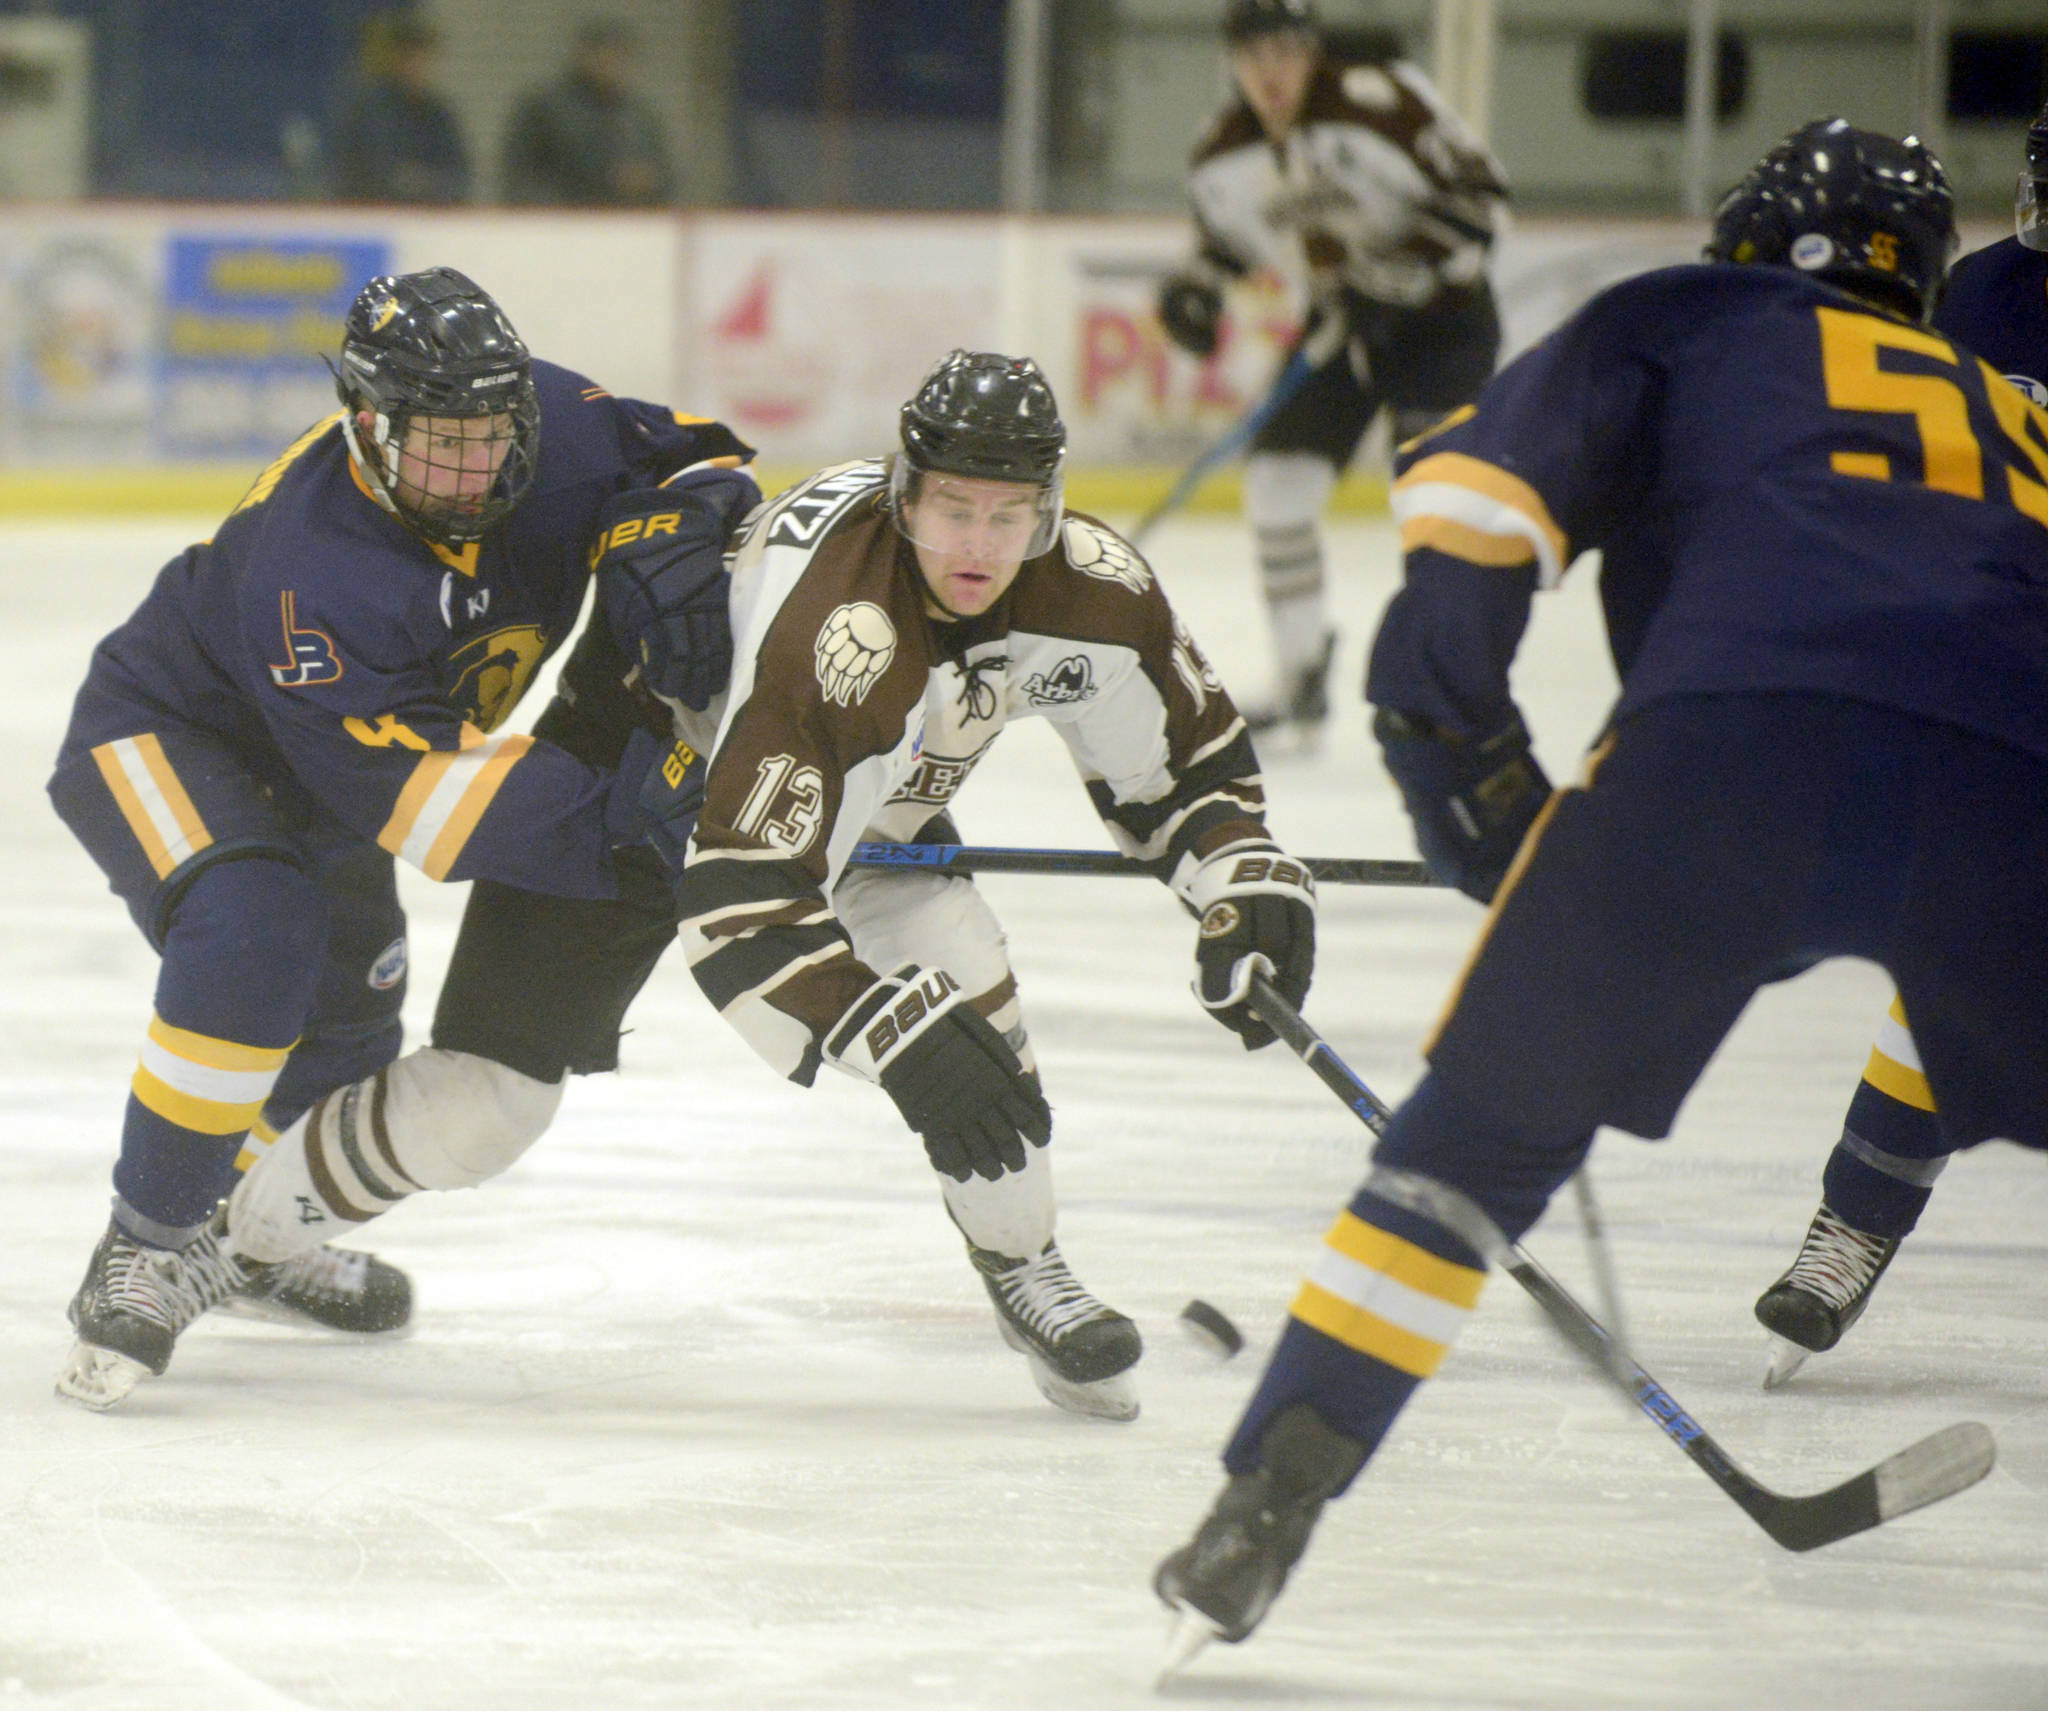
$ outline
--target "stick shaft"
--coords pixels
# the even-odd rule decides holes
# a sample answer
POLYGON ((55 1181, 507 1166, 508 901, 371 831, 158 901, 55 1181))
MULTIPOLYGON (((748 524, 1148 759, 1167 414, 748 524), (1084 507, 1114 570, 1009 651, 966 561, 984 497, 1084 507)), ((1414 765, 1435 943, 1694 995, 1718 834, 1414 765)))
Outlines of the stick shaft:
MULTIPOLYGON (((910 867, 969 873, 1074 874, 1108 877, 1157 878, 1154 868, 1111 851, 1041 849, 1012 847, 866 842, 856 845, 849 864, 858 867, 910 867)), ((1436 887, 1424 862, 1392 859, 1300 857, 1319 883, 1403 887, 1436 887)))

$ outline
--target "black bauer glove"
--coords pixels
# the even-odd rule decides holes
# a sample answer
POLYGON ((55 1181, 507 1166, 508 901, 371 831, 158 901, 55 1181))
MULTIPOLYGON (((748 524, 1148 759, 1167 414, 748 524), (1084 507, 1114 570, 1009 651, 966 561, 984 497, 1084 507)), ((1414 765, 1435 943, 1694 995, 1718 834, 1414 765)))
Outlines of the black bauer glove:
POLYGON ((906 965, 871 986, 837 1024, 822 1051, 827 1062, 881 1086, 895 1102, 909 1127, 921 1136, 932 1168, 959 1182, 976 1174, 991 1181, 1026 1167, 1026 1144, 1043 1148, 1051 1137, 1051 1112, 1037 1081, 994 1027, 965 1001, 957 981, 945 972, 906 965))
POLYGON ((1181 890, 1199 919, 1194 990, 1201 1003, 1252 1050, 1272 1042, 1275 1034, 1250 1008, 1250 982, 1253 971, 1263 972, 1289 1004, 1298 1009, 1307 995, 1314 964, 1316 913, 1315 886, 1307 867, 1271 844, 1259 842, 1231 845, 1205 858, 1181 890))
POLYGON ((1382 708, 1375 715, 1372 728, 1414 824, 1418 849, 1434 876, 1481 903, 1491 903, 1529 830, 1553 791, 1550 782, 1530 750, 1530 734, 1518 711, 1511 709, 1505 723, 1471 740, 1452 737, 1425 720, 1382 708))
POLYGON ((651 846, 676 876, 685 866, 688 842, 703 806, 708 765, 704 757, 681 740, 636 729, 629 737, 606 806, 606 830, 613 848, 644 844, 651 846))
POLYGON ((1159 288, 1156 312, 1163 328, 1174 343, 1198 358, 1210 357, 1218 347, 1224 302, 1222 292, 1213 284, 1192 274, 1180 273, 1168 277, 1159 288))
POLYGON ((654 693, 701 712, 729 680, 733 652, 723 551, 735 525, 760 499, 759 487, 745 471, 710 468, 689 470, 662 487, 618 494, 600 512, 591 552, 601 610, 620 649, 639 667, 642 683, 654 693))

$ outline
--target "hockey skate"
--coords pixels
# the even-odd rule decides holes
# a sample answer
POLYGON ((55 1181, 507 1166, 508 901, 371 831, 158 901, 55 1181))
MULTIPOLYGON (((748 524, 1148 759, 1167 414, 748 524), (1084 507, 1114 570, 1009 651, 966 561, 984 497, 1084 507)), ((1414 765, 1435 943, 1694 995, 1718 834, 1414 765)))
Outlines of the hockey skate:
POLYGON ((1278 1595, 1306 1545, 1324 1504, 1356 1474, 1366 1457, 1365 1445, 1333 1430, 1305 1403, 1296 1403, 1273 1417, 1260 1442, 1260 1469, 1233 1477, 1190 1542, 1164 1559, 1155 1572, 1154 1587, 1161 1600, 1179 1614, 1162 1677, 1183 1665, 1212 1638, 1236 1645, 1250 1636, 1278 1595))
POLYGON ((1304 740, 1314 741, 1329 716, 1328 680, 1337 639, 1334 631, 1325 634, 1318 657, 1295 675, 1284 696, 1276 703, 1243 711, 1247 729, 1256 735, 1291 725, 1304 740))
POLYGON ((58 1394, 100 1411, 120 1403, 144 1377, 164 1374, 179 1334, 209 1308, 219 1305, 248 1280, 223 1248, 212 1225, 182 1251, 153 1248, 136 1242, 112 1222, 94 1252, 83 1281, 67 1312, 77 1338, 56 1386, 58 1394))
MULTIPOLYGON (((227 1313, 293 1326, 364 1335, 392 1334, 410 1329, 413 1291, 407 1273, 372 1254, 325 1244, 281 1262, 265 1263, 237 1254, 233 1261, 246 1281, 220 1304, 227 1313)), ((227 1211, 224 1205, 209 1231, 225 1244, 227 1211)))
POLYGON ((1814 1218, 1792 1267, 1756 1301, 1755 1316, 1773 1336, 1771 1360, 1763 1388, 1773 1390, 1791 1379, 1811 1353, 1831 1350, 1860 1316, 1878 1280, 1899 1249, 1902 1239, 1871 1235, 1849 1226, 1824 1201, 1814 1218))
POLYGON ((1136 1419, 1141 1407, 1128 1373, 1142 1354, 1142 1340, 1134 1322, 1100 1302, 1071 1274, 1055 1243, 1050 1241, 1034 1259, 1018 1259, 969 1244, 969 1254, 995 1307, 1004 1342, 1025 1356, 1039 1391, 1054 1405, 1078 1414, 1118 1421, 1136 1419))

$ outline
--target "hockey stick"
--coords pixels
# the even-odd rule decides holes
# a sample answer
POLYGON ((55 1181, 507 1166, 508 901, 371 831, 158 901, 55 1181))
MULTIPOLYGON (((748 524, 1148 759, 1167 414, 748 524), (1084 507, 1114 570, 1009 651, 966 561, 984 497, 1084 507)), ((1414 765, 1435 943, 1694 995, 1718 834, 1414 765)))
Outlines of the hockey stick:
POLYGON ((1243 451, 1254 437, 1301 391, 1313 374, 1339 350, 1349 329, 1343 317, 1332 314, 1313 338, 1294 351, 1278 372, 1265 397, 1190 464, 1163 499, 1148 510, 1128 534, 1129 543, 1139 547, 1156 526, 1184 504, 1211 473, 1243 451))
MULTIPOLYGON (((1959 1492, 1983 1479, 1995 1461, 1995 1442, 1988 1428, 1976 1422, 1957 1423, 1934 1433, 1827 1491, 1792 1497, 1769 1490, 1740 1468, 1671 1394, 1642 1368, 1581 1304, 1517 1243, 1509 1243, 1464 1197, 1426 1179, 1385 1170, 1376 1174, 1375 1188, 1445 1223, 1522 1285, 1562 1336, 1651 1420, 1780 1546, 1798 1553, 1836 1542, 1959 1492)), ((1262 975, 1253 974, 1251 1008, 1370 1129, 1383 1133, 1390 1111, 1262 975)))
POLYGON ((1614 1342, 1624 1348, 1629 1343, 1618 1279, 1606 1235, 1605 1224, 1596 1198, 1588 1164, 1583 1164, 1572 1178, 1575 1202, 1599 1298, 1602 1323, 1608 1328, 1614 1342))
MULTIPOLYGON (((916 867, 968 873, 1075 874, 1115 877, 1157 877, 1152 867, 1109 851, 1068 850, 877 842, 857 843, 848 864, 858 867, 916 867)), ((1422 861, 1357 858, 1299 858, 1320 883, 1431 888, 1438 884, 1422 861)))

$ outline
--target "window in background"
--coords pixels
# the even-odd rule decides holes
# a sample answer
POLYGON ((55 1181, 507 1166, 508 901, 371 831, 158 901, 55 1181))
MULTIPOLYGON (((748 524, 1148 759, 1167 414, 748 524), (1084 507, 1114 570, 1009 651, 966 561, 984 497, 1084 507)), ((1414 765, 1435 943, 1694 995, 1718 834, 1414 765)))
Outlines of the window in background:
MULTIPOLYGON (((1685 103, 1687 37, 1682 30, 1591 31, 1585 39, 1580 85, 1582 105, 1592 118, 1605 121, 1683 121, 1685 103)), ((1724 123, 1742 111, 1748 100, 1750 63, 1748 45, 1737 32, 1725 30, 1718 35, 1715 114, 1724 123)))

